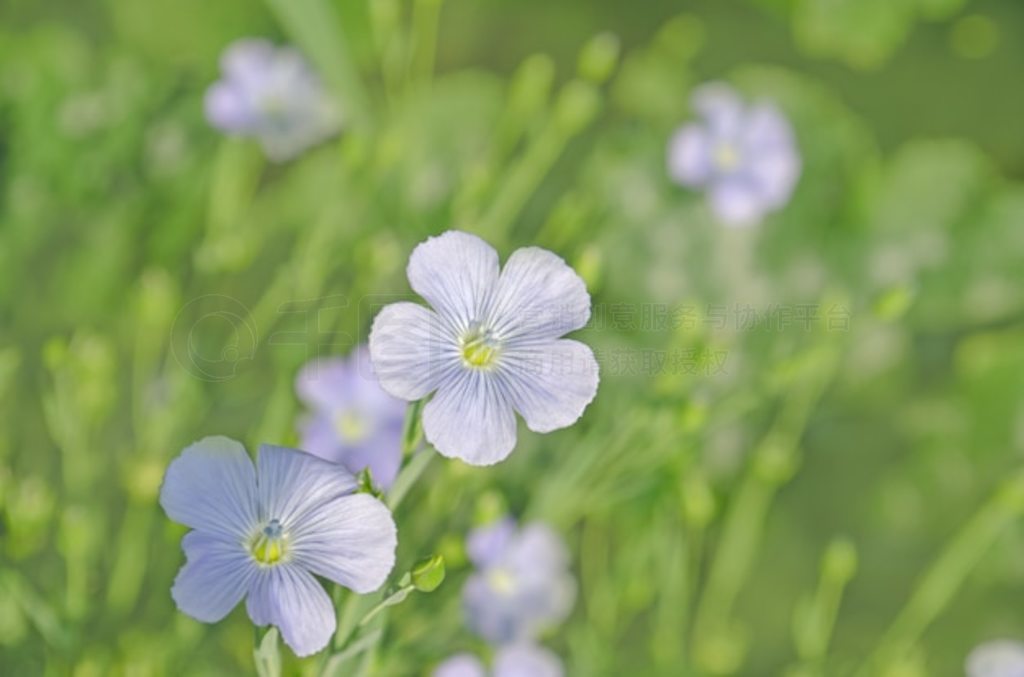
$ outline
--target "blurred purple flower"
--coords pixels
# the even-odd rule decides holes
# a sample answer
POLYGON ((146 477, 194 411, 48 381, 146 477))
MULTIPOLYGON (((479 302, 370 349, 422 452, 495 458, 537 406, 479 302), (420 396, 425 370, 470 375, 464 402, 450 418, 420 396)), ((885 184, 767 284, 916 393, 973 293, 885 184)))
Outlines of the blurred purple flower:
POLYGON ((506 646, 500 649, 495 656, 492 669, 488 672, 483 663, 473 655, 466 653, 457 654, 440 664, 433 673, 433 677, 499 677, 562 677, 564 670, 560 660, 554 653, 542 647, 533 644, 525 643, 506 646))
POLYGON ((339 463, 356 475, 368 466, 376 483, 383 489, 389 488, 397 475, 401 462, 401 441, 406 404, 384 392, 375 378, 367 349, 359 346, 347 359, 335 358, 313 361, 301 370, 296 380, 296 392, 311 412, 300 421, 301 448, 328 461, 339 463))
POLYGON ((575 597, 575 581, 569 569, 570 557, 566 546, 556 533, 546 525, 539 523, 528 524, 521 529, 510 532, 509 520, 472 532, 467 540, 467 550, 478 570, 467 580, 463 593, 463 606, 469 628, 493 644, 508 644, 536 638, 540 632, 563 621, 571 610, 575 597))
POLYGON ((739 226, 756 224, 768 213, 782 208, 789 200, 801 172, 801 160, 792 129, 788 121, 774 105, 766 103, 745 104, 735 90, 723 83, 710 83, 696 89, 690 100, 700 120, 679 127, 668 144, 668 169, 671 179, 680 185, 704 190, 714 213, 726 225, 739 226))
POLYGON ((242 39, 230 45, 224 52, 221 59, 222 78, 207 90, 205 98, 206 117, 213 126, 229 134, 255 138, 259 141, 268 157, 278 162, 289 159, 337 132, 341 121, 339 111, 302 55, 292 47, 277 47, 263 39, 242 39))
POLYGON ((966 661, 966 677, 1024 677, 1024 644, 1011 640, 993 640, 980 645, 971 651, 966 661))

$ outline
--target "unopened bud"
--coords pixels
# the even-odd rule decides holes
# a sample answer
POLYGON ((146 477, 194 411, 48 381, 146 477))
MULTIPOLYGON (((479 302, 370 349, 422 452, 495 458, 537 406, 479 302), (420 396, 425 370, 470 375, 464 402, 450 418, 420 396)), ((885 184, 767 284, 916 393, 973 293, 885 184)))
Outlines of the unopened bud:
POLYGON ((411 582, 417 591, 428 593, 432 592, 438 588, 444 580, 446 574, 444 557, 440 555, 435 555, 421 560, 415 564, 410 573, 411 577, 411 582))
POLYGON ((617 64, 620 52, 620 42, 618 37, 611 33, 605 32, 594 36, 586 43, 580 53, 578 65, 580 77, 600 85, 609 79, 617 64))

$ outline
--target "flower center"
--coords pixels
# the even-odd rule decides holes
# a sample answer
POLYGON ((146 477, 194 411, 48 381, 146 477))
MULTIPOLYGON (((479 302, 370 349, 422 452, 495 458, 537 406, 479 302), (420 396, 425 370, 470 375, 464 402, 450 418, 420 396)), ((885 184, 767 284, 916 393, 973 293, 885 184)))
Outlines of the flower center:
POLYGON ((509 596, 513 594, 517 587, 515 577, 507 570, 501 567, 497 567, 490 570, 487 576, 487 580, 494 591, 500 595, 505 596, 509 596))
POLYGON ((348 444, 355 444, 364 440, 369 436, 370 428, 366 419, 357 412, 352 410, 344 410, 335 415, 334 424, 335 431, 341 440, 348 444))
POLYGON ((740 155, 735 145, 728 143, 721 143, 715 148, 713 156, 715 165, 722 171, 731 171, 737 168, 740 162, 740 155))
POLYGON ((464 364, 469 367, 480 369, 488 369, 494 366, 500 353, 500 344, 489 330, 479 325, 475 325, 462 335, 459 342, 461 356, 464 364))
POLYGON ((251 554, 258 563, 269 566, 277 564, 285 557, 287 549, 287 537, 280 522, 276 519, 271 519, 251 540, 249 546, 251 554))

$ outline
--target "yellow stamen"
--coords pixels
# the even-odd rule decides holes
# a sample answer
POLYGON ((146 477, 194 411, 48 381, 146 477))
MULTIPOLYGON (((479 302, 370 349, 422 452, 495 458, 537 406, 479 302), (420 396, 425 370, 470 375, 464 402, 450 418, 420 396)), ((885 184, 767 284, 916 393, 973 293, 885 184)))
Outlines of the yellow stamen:
POLYGON ((285 557, 287 540, 279 521, 274 519, 261 529, 254 537, 250 543, 250 552, 257 562, 264 565, 273 565, 278 563, 285 557))
POLYGON ((350 410, 339 412, 334 421, 335 430, 342 441, 351 444, 357 443, 365 439, 369 434, 369 427, 364 418, 357 413, 350 410))
POLYGON ((473 368, 484 369, 492 367, 497 360, 500 350, 491 336, 486 330, 477 327, 472 329, 463 336, 460 342, 461 354, 464 364, 473 368))
POLYGON ((725 143, 717 146, 714 153, 714 160, 716 165, 723 171, 729 171, 734 169, 739 165, 740 157, 738 150, 731 144, 725 143))
POLYGON ((495 568, 488 573, 488 580, 491 586, 498 594, 507 596, 512 594, 516 588, 516 581, 513 575, 503 568, 495 568))

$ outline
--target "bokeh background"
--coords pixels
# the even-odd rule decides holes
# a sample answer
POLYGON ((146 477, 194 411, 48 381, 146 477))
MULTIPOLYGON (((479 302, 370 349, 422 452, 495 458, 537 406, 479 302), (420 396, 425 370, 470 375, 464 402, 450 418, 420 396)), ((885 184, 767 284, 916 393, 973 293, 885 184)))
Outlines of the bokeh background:
MULTIPOLYGON (((399 511, 401 567, 435 551, 446 555, 449 576, 440 590, 397 606, 368 674, 419 675, 456 650, 485 650, 463 627, 459 604, 465 532, 497 507, 554 525, 571 546, 580 592, 572 617, 545 640, 575 675, 959 675, 970 648, 993 637, 1024 638, 1024 481, 1024 87, 1024 5, 1017 0, 643 0, 537 0, 68 1, 4 0, 0 15, 0 671, 4 675, 220 675, 252 672, 253 630, 242 609, 211 627, 176 613, 168 590, 181 561, 180 528, 167 520, 155 501, 165 464, 189 442, 212 433, 257 442, 296 443, 294 373, 313 356, 346 353, 363 340, 378 305, 408 294, 404 262, 417 241, 452 227, 480 233, 504 255, 532 243, 558 251, 584 276, 594 298, 594 319, 579 337, 594 347, 603 368, 600 394, 577 426, 544 437, 524 431, 510 461, 489 470, 436 461, 399 511), (666 140, 692 113, 687 100, 694 85, 719 78, 781 107, 795 128, 805 172, 789 205, 754 229, 728 229, 715 222, 700 195, 671 184, 665 173, 666 140), (224 137, 205 122, 201 102, 226 44, 246 35, 293 43, 304 51, 345 106, 355 101, 342 64, 360 74, 363 112, 341 135, 289 163, 269 164, 254 143, 224 137)), ((286 658, 286 672, 310 675, 318 663, 286 658)))

